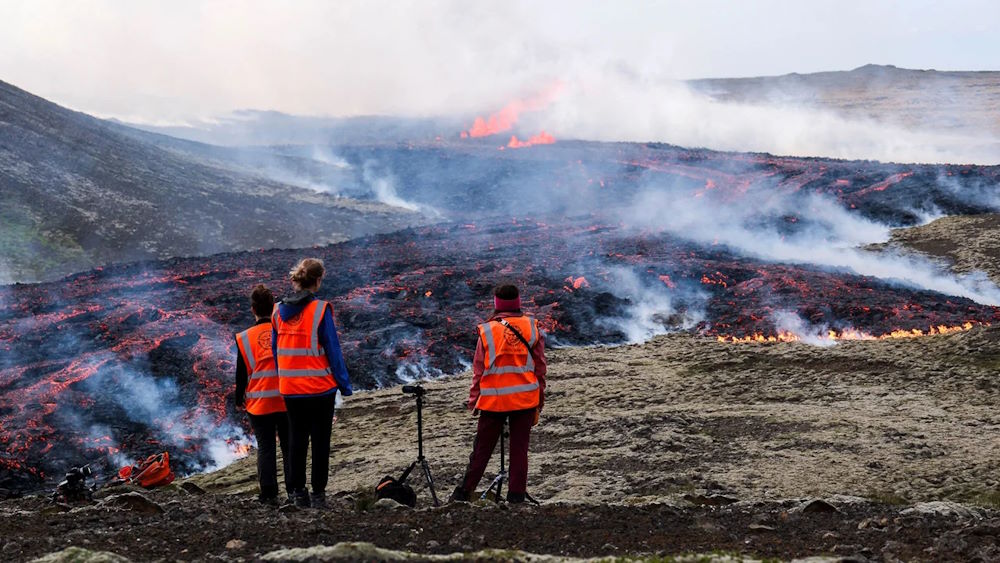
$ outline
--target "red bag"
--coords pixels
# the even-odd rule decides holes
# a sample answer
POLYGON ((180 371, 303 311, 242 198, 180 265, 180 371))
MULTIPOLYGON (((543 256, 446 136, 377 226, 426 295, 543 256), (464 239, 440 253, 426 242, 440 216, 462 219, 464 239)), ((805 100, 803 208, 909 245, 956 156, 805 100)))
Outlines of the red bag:
POLYGON ((132 465, 121 468, 118 473, 118 478, 123 481, 146 488, 152 488, 167 485, 174 481, 175 477, 169 466, 169 455, 166 451, 162 453, 153 455, 132 465))

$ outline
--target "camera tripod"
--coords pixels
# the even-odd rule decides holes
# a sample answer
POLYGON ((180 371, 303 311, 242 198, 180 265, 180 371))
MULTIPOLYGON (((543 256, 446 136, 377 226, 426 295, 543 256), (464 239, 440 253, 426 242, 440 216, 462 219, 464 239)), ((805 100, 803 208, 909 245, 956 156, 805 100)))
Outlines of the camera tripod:
POLYGON ((418 430, 418 456, 403 473, 398 481, 404 483, 417 464, 420 464, 427 485, 430 491, 433 500, 434 506, 441 506, 435 490, 433 479, 429 465, 425 458, 423 451, 422 430, 422 409, 423 397, 427 391, 419 384, 417 385, 407 385, 402 388, 404 394, 414 394, 416 398, 418 430))
POLYGON ((498 473, 489 486, 482 494, 480 498, 482 500, 487 499, 489 493, 495 489, 494 496, 494 500, 497 504, 501 502, 501 494, 504 481, 508 474, 505 465, 505 443, 509 437, 508 422, 505 418, 500 439, 500 468, 498 473))

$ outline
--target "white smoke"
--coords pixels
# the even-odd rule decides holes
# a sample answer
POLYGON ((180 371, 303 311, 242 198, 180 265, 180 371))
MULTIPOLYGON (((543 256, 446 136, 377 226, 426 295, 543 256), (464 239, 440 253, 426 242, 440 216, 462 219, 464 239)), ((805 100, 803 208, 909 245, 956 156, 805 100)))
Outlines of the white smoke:
POLYGON ((407 200, 398 195, 396 187, 396 178, 389 172, 383 169, 374 161, 366 161, 362 169, 362 179, 376 199, 384 204, 422 213, 433 216, 438 216, 441 214, 431 207, 407 200))
POLYGON ((658 285, 648 285, 632 270, 621 267, 613 267, 608 271, 607 282, 610 290, 616 297, 630 300, 625 315, 620 317, 603 317, 597 323, 619 329, 624 333, 629 343, 637 343, 646 341, 654 336, 674 330, 693 327, 700 319, 687 312, 683 315, 683 323, 673 324, 677 320, 678 310, 671 295, 662 284, 658 285))
POLYGON ((829 328, 825 327, 810 326, 798 315, 794 312, 781 310, 783 311, 776 311, 772 316, 772 320, 775 325, 775 329, 780 333, 787 333, 794 334, 802 342, 816 346, 827 347, 835 345, 837 341, 828 337, 829 328))
POLYGON ((567 87, 550 108, 531 117, 531 123, 553 133, 556 137, 606 141, 664 142, 687 147, 704 147, 719 150, 762 152, 793 156, 813 156, 898 162, 1000 164, 1000 140, 986 130, 978 134, 909 129, 874 119, 847 118, 827 110, 790 105, 757 105, 716 101, 678 81, 663 80, 614 68, 606 68, 594 79, 593 69, 583 69, 566 81, 567 87))
MULTIPOLYGON (((170 451, 191 447, 190 436, 203 440, 204 456, 209 462, 198 470, 212 470, 225 466, 242 456, 233 445, 250 443, 250 438, 237 426, 227 420, 221 424, 204 412, 193 410, 190 404, 186 404, 175 381, 169 378, 156 378, 151 375, 117 363, 112 355, 102 359, 95 357, 95 362, 99 362, 96 373, 87 379, 85 385, 89 392, 106 396, 123 409, 130 421, 142 424, 150 429, 153 437, 159 440, 170 451)), ((121 452, 115 458, 116 463, 128 458, 129 452, 121 452)))
POLYGON ((651 185, 626 212, 628 224, 636 227, 664 231, 686 239, 705 244, 721 244, 747 255, 770 261, 798 264, 810 264, 848 270, 861 275, 896 281, 920 288, 968 298, 982 304, 1000 305, 1000 291, 982 272, 961 277, 942 271, 940 267, 921 257, 890 252, 870 252, 857 247, 887 241, 889 233, 888 227, 849 212, 829 197, 817 195, 795 197, 759 189, 749 195, 732 200, 709 192, 697 197, 672 185, 651 185), (760 216, 796 215, 804 226, 790 233, 780 232, 769 223, 760 225, 760 216))

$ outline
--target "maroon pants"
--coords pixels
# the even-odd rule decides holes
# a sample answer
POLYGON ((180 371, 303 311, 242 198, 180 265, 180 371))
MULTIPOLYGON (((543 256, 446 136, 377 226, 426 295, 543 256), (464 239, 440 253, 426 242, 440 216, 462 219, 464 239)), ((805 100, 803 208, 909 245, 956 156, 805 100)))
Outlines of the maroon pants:
POLYGON ((494 412, 482 411, 479 416, 477 433, 474 442, 469 464, 464 477, 462 488, 470 494, 474 492, 480 481, 502 432, 504 421, 509 419, 510 447, 507 451, 509 467, 509 482, 508 489, 510 493, 526 493, 528 462, 528 451, 531 431, 536 409, 508 412, 494 412))

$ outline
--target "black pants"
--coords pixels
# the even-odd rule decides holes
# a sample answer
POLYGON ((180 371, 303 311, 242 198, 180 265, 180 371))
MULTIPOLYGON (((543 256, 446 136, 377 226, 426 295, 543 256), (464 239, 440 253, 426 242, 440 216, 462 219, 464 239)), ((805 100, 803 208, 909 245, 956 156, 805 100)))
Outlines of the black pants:
POLYGON ((311 483, 313 493, 324 493, 328 482, 330 445, 336 393, 321 396, 293 398, 285 397, 290 435, 290 469, 291 479, 289 485, 293 491, 297 492, 306 490, 306 465, 310 439, 312 443, 312 460, 311 483))
POLYGON ((288 417, 284 411, 265 415, 250 415, 250 421, 258 443, 257 458, 257 469, 259 481, 261 498, 276 498, 278 494, 276 451, 276 435, 282 454, 284 480, 286 491, 291 493, 288 449, 289 437, 288 417))

